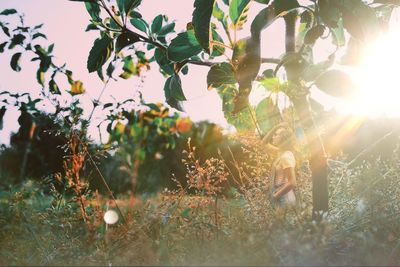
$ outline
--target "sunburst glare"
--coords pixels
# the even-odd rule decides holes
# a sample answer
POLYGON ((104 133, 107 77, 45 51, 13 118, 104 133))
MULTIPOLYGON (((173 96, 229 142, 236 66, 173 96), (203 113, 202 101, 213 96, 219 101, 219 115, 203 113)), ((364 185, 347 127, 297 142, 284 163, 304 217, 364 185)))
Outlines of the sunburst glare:
POLYGON ((354 76, 354 81, 359 91, 357 99, 351 103, 350 112, 370 116, 386 115, 389 116, 400 116, 400 107, 399 103, 400 95, 400 86, 399 79, 400 73, 399 69, 400 57, 400 29, 394 29, 383 35, 367 49, 361 66, 356 72, 354 76))

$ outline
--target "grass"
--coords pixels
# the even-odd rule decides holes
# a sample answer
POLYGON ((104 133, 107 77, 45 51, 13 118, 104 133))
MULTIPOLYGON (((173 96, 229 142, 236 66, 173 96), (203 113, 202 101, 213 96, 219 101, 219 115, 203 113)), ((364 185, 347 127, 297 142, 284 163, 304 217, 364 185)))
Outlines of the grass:
POLYGON ((295 210, 275 211, 268 200, 268 184, 265 177, 254 176, 238 189, 224 195, 217 194, 220 183, 210 175, 216 173, 224 179, 226 174, 221 168, 210 168, 223 162, 216 160, 207 162, 202 165, 189 157, 186 164, 191 167, 187 186, 180 186, 178 190, 159 193, 147 198, 129 199, 120 198, 119 204, 126 223, 121 220, 115 225, 106 226, 101 218, 111 203, 96 194, 87 195, 86 209, 90 220, 84 223, 78 202, 72 198, 65 197, 62 201, 44 193, 42 186, 34 182, 26 182, 23 187, 1 192, 0 211, 0 265, 205 265, 275 265, 374 265, 400 265, 400 157, 399 150, 395 150, 391 159, 363 162, 357 166, 347 166, 338 162, 330 164, 330 214, 320 223, 311 220, 311 188, 309 171, 306 165, 299 171, 297 192, 299 204, 295 210))

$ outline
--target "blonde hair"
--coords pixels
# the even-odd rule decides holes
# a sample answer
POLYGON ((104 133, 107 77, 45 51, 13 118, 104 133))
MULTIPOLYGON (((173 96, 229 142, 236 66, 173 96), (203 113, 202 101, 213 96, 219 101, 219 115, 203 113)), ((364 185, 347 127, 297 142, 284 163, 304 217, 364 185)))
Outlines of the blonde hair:
POLYGON ((293 130, 288 126, 283 125, 274 130, 274 135, 278 130, 283 129, 283 130, 281 133, 281 134, 283 138, 283 142, 282 142, 278 145, 280 149, 292 151, 293 153, 297 152, 297 142, 296 137, 293 130))

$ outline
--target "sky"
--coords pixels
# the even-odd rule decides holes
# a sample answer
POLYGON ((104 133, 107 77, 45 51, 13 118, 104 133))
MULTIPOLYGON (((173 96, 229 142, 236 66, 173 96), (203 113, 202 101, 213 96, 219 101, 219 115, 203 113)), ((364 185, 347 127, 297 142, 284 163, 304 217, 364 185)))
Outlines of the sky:
MULTIPOLYGON (((44 23, 42 31, 48 38, 47 44, 55 43, 54 53, 56 62, 60 64, 67 63, 67 67, 74 72, 74 78, 83 81, 87 92, 83 98, 84 107, 87 114, 92 110, 91 99, 97 99, 103 85, 96 73, 89 74, 86 68, 86 60, 94 41, 98 36, 98 32, 94 31, 84 32, 89 22, 89 17, 83 3, 64 0, 0 0, 0 10, 12 7, 25 14, 26 25, 35 25, 44 23)), ((208 91, 206 83, 208 67, 189 65, 189 75, 181 75, 184 92, 188 101, 184 102, 185 114, 195 121, 206 120, 217 123, 226 129, 230 128, 223 116, 221 101, 215 90, 208 91)), ((163 88, 165 79, 159 72, 157 65, 153 63, 150 70, 144 73, 143 82, 135 77, 127 80, 119 79, 110 83, 101 99, 102 104, 115 100, 119 101, 134 97, 139 89, 147 102, 164 102, 163 88)), ((0 91, 27 92, 34 96, 39 96, 40 89, 35 77, 37 65, 22 57, 22 71, 17 73, 11 70, 9 63, 12 53, 2 53, 0 57, 0 91)), ((143 0, 139 10, 146 21, 150 21, 159 14, 165 14, 172 20, 176 22, 176 32, 183 31, 187 23, 191 21, 194 0, 143 0)), ((284 33, 282 20, 279 20, 262 33, 262 57, 278 57, 284 53, 284 33)), ((17 117, 19 113, 15 110, 6 111, 4 129, 0 131, 0 144, 9 142, 10 133, 18 129, 17 117)), ((314 93, 315 98, 319 100, 329 108, 336 104, 335 100, 323 94, 314 93)), ((332 47, 321 45, 316 48, 316 57, 324 58, 332 52, 332 47)), ((89 129, 93 139, 100 141, 94 122, 89 129)), ((238 34, 238 38, 246 37, 249 32, 246 28, 238 34)), ((93 117, 98 121, 103 117, 99 108, 93 117)), ((252 7, 249 17, 256 16, 257 8, 252 7)), ((264 93, 256 92, 256 98, 260 100, 264 93)), ((260 5, 253 1, 252 5, 260 5)))

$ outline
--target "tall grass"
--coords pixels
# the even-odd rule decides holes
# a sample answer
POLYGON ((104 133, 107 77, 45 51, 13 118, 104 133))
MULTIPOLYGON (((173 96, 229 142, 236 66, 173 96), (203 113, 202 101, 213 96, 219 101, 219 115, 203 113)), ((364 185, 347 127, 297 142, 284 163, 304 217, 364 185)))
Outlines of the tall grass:
POLYGON ((228 159, 222 157, 201 162, 196 156, 195 148, 189 146, 186 152, 187 183, 179 185, 177 190, 166 190, 147 198, 127 199, 121 199, 119 205, 127 222, 106 226, 102 220, 105 210, 112 207, 112 203, 95 194, 88 195, 89 202, 86 206, 87 222, 83 222, 80 203, 66 197, 62 205, 54 206, 49 205, 54 200, 51 196, 43 194, 43 186, 34 182, 25 183, 21 188, 2 192, 0 227, 0 264, 7 265, 248 265, 400 265, 400 176, 400 149, 394 148, 392 158, 383 160, 377 157, 374 161, 362 161, 357 165, 348 165, 349 160, 340 159, 330 160, 330 213, 319 223, 311 220, 311 186, 309 169, 306 162, 298 170, 297 194, 299 201, 297 208, 280 211, 275 210, 269 201, 268 162, 268 158, 254 146, 244 145, 251 158, 246 164, 235 162, 234 155, 228 159), (233 170, 228 168, 227 161, 232 161, 240 176, 232 182, 232 191, 222 194, 222 185, 233 170))

